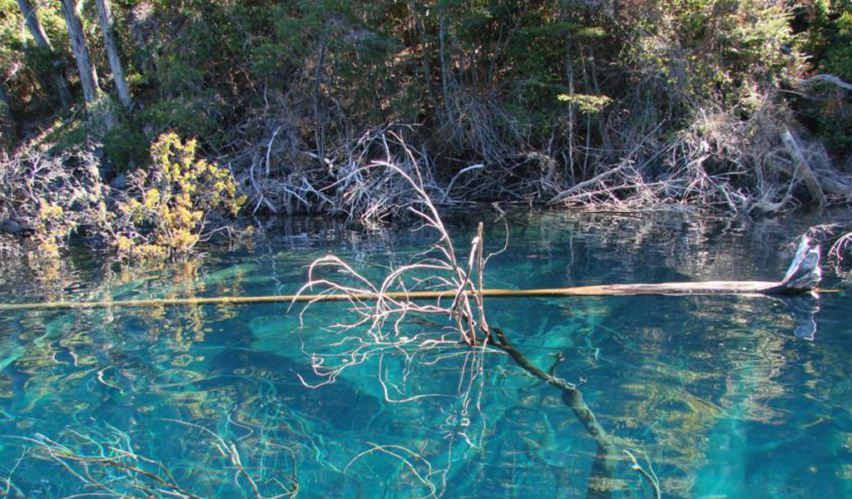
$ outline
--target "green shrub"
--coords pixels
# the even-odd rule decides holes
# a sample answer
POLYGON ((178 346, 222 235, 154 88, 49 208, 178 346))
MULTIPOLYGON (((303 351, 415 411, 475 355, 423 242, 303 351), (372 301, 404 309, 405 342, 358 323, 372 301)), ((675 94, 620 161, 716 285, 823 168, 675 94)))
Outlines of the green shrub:
POLYGON ((149 151, 149 139, 142 130, 142 125, 135 119, 121 121, 119 125, 107 132, 103 140, 104 156, 113 167, 118 174, 145 165, 150 160, 149 151))

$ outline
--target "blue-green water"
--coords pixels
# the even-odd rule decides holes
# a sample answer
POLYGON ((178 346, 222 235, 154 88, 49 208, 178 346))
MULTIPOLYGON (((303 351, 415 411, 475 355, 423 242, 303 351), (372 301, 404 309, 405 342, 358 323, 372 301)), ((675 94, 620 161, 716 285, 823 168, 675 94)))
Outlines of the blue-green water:
MULTIPOLYGON (((554 389, 527 375, 505 355, 449 346, 413 359, 391 350, 359 360, 333 383, 313 389, 304 385, 323 381, 312 373, 310 353, 339 353, 339 335, 325 327, 348 317, 344 303, 325 303, 310 309, 300 324, 298 311, 276 304, 0 313, 0 493, 13 497, 194 494, 207 497, 269 497, 297 490, 302 497, 565 497, 611 493, 617 497, 650 497, 650 490, 626 460, 620 460, 611 478, 589 480, 596 446, 554 389)), ((492 300, 486 303, 491 324, 501 327, 530 360, 547 370, 562 353, 555 374, 578 385, 619 450, 630 449, 655 470, 665 497, 852 497, 852 388, 849 375, 852 329, 849 285, 828 272, 826 285, 842 292, 791 301, 751 297, 632 297, 492 300)), ((808 227, 803 223, 726 223, 680 217, 547 214, 510 217, 509 248, 490 262, 486 282, 492 287, 538 288, 600 283, 725 279, 780 279, 793 250, 789 243, 808 227)), ((428 233, 360 232, 314 222, 293 221, 261 231, 252 243, 229 251, 221 247, 192 262, 143 271, 117 267, 84 254, 37 272, 6 264, 0 279, 0 301, 287 294, 301 287, 310 261, 332 251, 375 278, 428 246, 428 233)), ((406 335, 428 334, 446 325, 412 317, 403 328, 406 335)), ((472 236, 477 218, 452 222, 461 248, 472 236)), ((490 247, 502 245, 502 224, 488 225, 490 247)))

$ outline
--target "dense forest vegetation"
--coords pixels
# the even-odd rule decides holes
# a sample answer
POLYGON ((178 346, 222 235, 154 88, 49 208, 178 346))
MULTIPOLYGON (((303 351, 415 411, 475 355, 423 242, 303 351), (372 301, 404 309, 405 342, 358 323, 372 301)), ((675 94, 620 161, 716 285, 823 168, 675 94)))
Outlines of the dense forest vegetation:
POLYGON ((619 210, 664 205, 687 205, 733 213, 773 213, 798 207, 849 202, 852 141, 852 3, 848 0, 441 0, 433 1, 245 0, 0 0, 2 144, 0 179, 0 250, 19 251, 20 243, 37 244, 43 254, 58 254, 72 234, 82 234, 98 245, 132 257, 184 253, 235 214, 337 213, 370 223, 385 220, 406 197, 406 186, 379 169, 363 169, 371 160, 384 159, 420 169, 438 205, 486 202, 585 206, 606 204, 619 210))

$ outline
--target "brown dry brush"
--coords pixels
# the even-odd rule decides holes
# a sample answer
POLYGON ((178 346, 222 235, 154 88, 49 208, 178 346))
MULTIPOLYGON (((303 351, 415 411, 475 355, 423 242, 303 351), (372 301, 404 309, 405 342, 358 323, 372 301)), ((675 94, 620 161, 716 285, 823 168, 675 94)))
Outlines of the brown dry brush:
MULTIPOLYGON (((224 156, 248 198, 250 213, 294 214, 337 213, 351 219, 377 221, 396 208, 380 206, 384 196, 392 206, 405 186, 386 172, 364 174, 359 168, 374 159, 386 156, 388 145, 400 162, 407 162, 406 155, 388 132, 406 136, 408 152, 415 152, 421 162, 421 172, 428 180, 429 188, 443 191, 433 199, 440 204, 479 201, 540 202, 557 193, 563 185, 559 165, 550 154, 538 151, 528 143, 529 129, 509 113, 497 88, 475 88, 462 83, 458 71, 442 67, 440 100, 433 103, 436 108, 427 125, 375 124, 379 119, 354 110, 352 104, 346 102, 348 90, 331 84, 343 84, 332 64, 322 65, 319 55, 305 59, 285 92, 276 94, 263 88, 264 108, 235 127, 238 139, 227 148, 236 152, 224 156)), ((318 47, 311 53, 322 54, 318 47)))
MULTIPOLYGON (((319 155, 314 135, 308 131, 320 129, 319 121, 311 117, 309 100, 298 95, 311 95, 307 74, 298 75, 291 90, 284 94, 265 96, 267 104, 262 111, 235 126, 235 131, 239 138, 228 148, 236 152, 223 155, 223 162, 229 166, 243 193, 250 197, 245 209, 251 214, 264 213, 285 215, 327 213, 332 203, 325 190, 333 181, 325 151, 319 155)), ((330 144, 327 149, 334 151, 338 145, 330 144)), ((336 116, 335 121, 343 124, 336 116)))
MULTIPOLYGON (((762 96, 756 108, 745 114, 740 109, 728 110, 709 102, 698 103, 691 113, 689 125, 673 135, 665 122, 649 123, 640 118, 633 122, 611 121, 606 125, 614 150, 597 152, 592 164, 597 165, 586 178, 566 187, 549 200, 547 204, 627 209, 644 208, 662 205, 686 205, 723 213, 773 213, 809 205, 824 206, 849 203, 852 199, 852 179, 833 168, 828 154, 819 142, 806 140, 792 120, 788 109, 774 92, 762 96)), ((654 102, 644 101, 643 106, 654 107, 654 102)))
POLYGON ((464 177, 479 167, 474 165, 447 179, 437 177, 438 169, 427 153, 425 146, 417 147, 408 144, 403 137, 417 136, 420 126, 396 124, 373 127, 356 136, 327 137, 321 157, 313 144, 306 141, 295 126, 284 121, 270 120, 257 126, 263 129, 255 132, 264 139, 227 160, 242 189, 249 197, 247 206, 251 213, 294 214, 332 213, 348 220, 372 226, 404 213, 405 208, 416 195, 409 183, 387 168, 363 168, 378 158, 389 158, 402 169, 411 173, 415 163, 420 165, 418 171, 423 177, 423 187, 439 205, 463 205, 469 197, 464 194, 464 177))
MULTIPOLYGON (((723 58, 706 63, 714 70, 738 75, 717 89, 702 62, 690 62, 691 47, 681 45, 678 34, 663 26, 658 34, 624 32, 626 42, 615 66, 597 63, 594 45, 570 47, 564 76, 571 90, 566 98, 604 98, 596 109, 584 109, 571 101, 552 128, 550 139, 537 135, 506 110, 514 97, 495 80, 480 81, 450 40, 440 47, 442 89, 437 138, 448 146, 437 152, 484 164, 462 186, 467 199, 629 209, 677 205, 687 205, 729 214, 777 212, 808 205, 846 204, 852 200, 852 178, 835 169, 824 147, 798 125, 785 97, 791 90, 804 94, 812 92, 807 80, 796 80, 806 69, 796 57, 785 61, 782 72, 773 57, 747 68, 734 69, 735 61, 723 58)), ((726 43, 721 25, 708 30, 705 49, 720 53, 726 43)), ((851 87, 843 81, 834 84, 847 91, 851 87)), ((763 51, 772 49, 769 41, 763 51)))
MULTIPOLYGON (((848 204, 852 199, 852 177, 836 169, 824 147, 799 125, 787 98, 792 92, 810 100, 817 97, 807 80, 796 79, 807 70, 799 58, 785 59, 783 71, 772 66, 779 61, 760 61, 747 68, 735 69, 727 59, 693 60, 688 56, 694 48, 681 45, 678 34, 662 24, 657 35, 640 31, 629 36, 616 70, 597 68, 593 57, 574 63, 587 76, 576 91, 595 95, 603 92, 615 97, 609 105, 580 117, 572 103, 561 130, 568 133, 567 141, 549 153, 556 158, 563 158, 569 178, 548 204, 628 209, 662 205, 687 205, 729 214, 752 213, 772 213, 810 205, 848 204), (737 76, 716 85, 708 70, 737 76), (599 86, 593 75, 601 73, 613 83, 599 86), (584 118, 586 130, 579 130, 584 118)), ((714 54, 724 48, 725 38, 709 27, 704 43, 719 45, 702 47, 714 54)), ((761 50, 771 50, 770 42, 761 50)))
POLYGON ((659 88, 659 92, 630 93, 609 108, 585 117, 585 127, 579 127, 584 116, 571 112, 558 124, 546 146, 529 139, 529 130, 506 110, 505 98, 493 89, 473 90, 447 76, 445 101, 433 126, 382 125, 355 135, 344 114, 329 95, 324 119, 322 147, 307 130, 319 125, 296 106, 271 106, 267 117, 244 128, 254 129, 229 163, 250 199, 250 211, 288 214, 333 212, 355 220, 379 221, 395 209, 376 201, 385 196, 389 205, 398 205, 405 187, 383 173, 365 175, 359 167, 376 158, 387 156, 389 145, 398 159, 409 161, 390 132, 406 136, 407 150, 416 154, 436 203, 500 202, 557 206, 602 207, 625 210, 664 206, 689 206, 727 214, 773 213, 810 205, 825 206, 852 202, 852 179, 833 168, 829 155, 819 142, 808 139, 776 89, 757 90, 746 110, 741 104, 729 110, 710 99, 698 99, 684 89, 665 89, 657 83, 658 73, 640 74, 636 87, 659 88))

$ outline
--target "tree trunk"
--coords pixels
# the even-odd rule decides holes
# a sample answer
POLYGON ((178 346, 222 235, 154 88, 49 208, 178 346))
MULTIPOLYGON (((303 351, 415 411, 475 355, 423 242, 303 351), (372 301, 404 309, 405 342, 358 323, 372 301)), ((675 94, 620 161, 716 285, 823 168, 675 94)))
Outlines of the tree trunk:
POLYGON ((130 107, 132 101, 125 77, 123 68, 115 41, 112 27, 113 23, 110 9, 109 0, 96 0, 96 4, 101 28, 103 34, 105 47, 112 72, 115 86, 120 100, 125 108, 130 107))
POLYGON ((4 87, 2 83, 0 83, 0 136, 0 144, 6 144, 11 147, 16 138, 15 129, 15 122, 14 117, 11 111, 10 103, 4 87))
POLYGON ((423 83, 426 90, 427 103, 428 117, 434 112, 436 105, 432 85, 432 71, 431 71, 429 47, 426 28, 422 15, 418 11, 418 5, 413 1, 409 3, 409 9, 413 17, 414 27, 419 40, 422 70, 423 72, 423 83))
POLYGON ((28 28, 39 47, 45 47, 52 50, 52 46, 37 17, 36 7, 30 5, 28 0, 18 0, 18 4, 28 28))
POLYGON ((58 94, 62 106, 66 109, 70 108, 73 101, 71 93, 67 82, 62 70, 62 64, 54 50, 43 28, 38 19, 36 7, 29 4, 28 0, 17 0, 27 26, 38 47, 43 49, 49 51, 50 55, 51 64, 54 68, 51 72, 51 78, 58 94))
POLYGON ((75 58, 86 103, 93 103, 97 98, 100 89, 97 82, 97 75, 96 70, 91 62, 86 45, 85 37, 81 23, 76 13, 74 0, 61 0, 62 9, 65 19, 70 41, 75 58))
POLYGON ((448 80, 448 69, 445 57, 445 45, 444 41, 445 31, 445 24, 443 14, 439 19, 439 45, 441 73, 442 98, 444 102, 446 116, 445 118, 448 123, 454 121, 449 97, 448 80))
POLYGON ((322 104, 321 99, 323 69, 326 50, 326 42, 323 40, 320 47, 320 51, 316 68, 315 81, 315 87, 313 97, 313 105, 316 124, 315 133, 315 137, 319 164, 321 168, 328 168, 330 176, 332 174, 330 165, 326 164, 325 151, 325 113, 320 109, 322 104))

